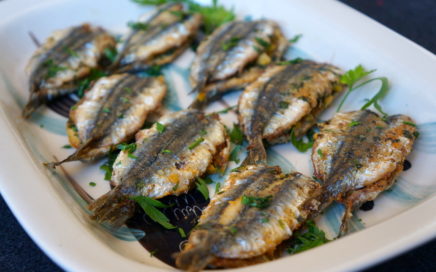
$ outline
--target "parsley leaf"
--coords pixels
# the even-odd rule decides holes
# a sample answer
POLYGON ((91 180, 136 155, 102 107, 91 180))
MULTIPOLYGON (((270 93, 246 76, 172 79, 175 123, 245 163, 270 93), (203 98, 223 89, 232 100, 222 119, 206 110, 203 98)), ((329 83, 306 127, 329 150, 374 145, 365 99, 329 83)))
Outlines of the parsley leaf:
POLYGON ((257 37, 255 39, 257 43, 266 49, 269 48, 270 44, 270 43, 261 38, 257 37))
POLYGON ((306 143, 303 139, 303 137, 299 139, 294 135, 294 131, 292 129, 291 132, 291 142, 297 150, 301 152, 305 152, 309 149, 312 148, 314 142, 313 137, 314 132, 311 128, 306 134, 308 140, 306 143))
POLYGON ((118 53, 116 49, 117 48, 106 48, 103 50, 103 54, 111 63, 115 62, 115 61, 117 57, 118 53))
POLYGON ((188 146, 188 149, 191 150, 198 146, 200 143, 204 141, 204 138, 202 137, 200 137, 198 138, 188 146))
POLYGON ((229 131, 229 135, 231 142, 238 145, 242 144, 244 137, 244 135, 238 124, 234 123, 233 127, 231 131, 229 131))
POLYGON ((272 196, 262 197, 256 197, 243 195, 241 202, 245 205, 249 206, 250 207, 255 207, 260 209, 264 209, 268 207, 270 204, 272 200, 272 196))
POLYGON ((294 239, 294 244, 290 247, 286 249, 289 254, 294 254, 313 248, 331 241, 326 238, 324 231, 320 230, 313 221, 309 220, 306 224, 307 228, 305 231, 301 232, 295 234, 294 239))
POLYGON ((240 38, 238 37, 233 37, 229 39, 221 44, 221 48, 225 51, 227 51, 236 46, 240 40, 240 38))
POLYGON ((161 202, 152 198, 144 196, 133 196, 135 197, 131 197, 131 199, 138 203, 145 213, 147 215, 155 222, 167 229, 175 229, 176 227, 170 223, 168 217, 159 210, 156 208, 167 208, 168 206, 161 202))
POLYGON ((51 78, 57 75, 58 72, 63 71, 67 69, 66 67, 60 66, 54 63, 55 62, 51 59, 48 59, 42 64, 45 69, 46 67, 47 71, 45 77, 46 79, 51 78))
POLYGON ((198 182, 196 183, 197 189, 203 196, 207 201, 209 198, 209 191, 205 181, 202 179, 201 178, 197 178, 197 180, 198 182))
POLYGON ((163 133, 164 132, 166 128, 165 125, 162 124, 158 122, 156 122, 156 128, 159 133, 163 133))
POLYGON ((299 40, 302 36, 302 34, 298 34, 296 35, 291 39, 288 41, 291 43, 295 43, 299 41, 299 40))
POLYGON ((137 145, 136 147, 136 143, 127 144, 123 143, 120 144, 118 144, 117 147, 120 150, 129 152, 128 153, 128 157, 137 159, 137 157, 132 154, 135 152, 137 145))
POLYGON ((119 152, 115 151, 116 150, 111 150, 108 155, 108 158, 106 162, 100 166, 100 169, 104 171, 105 173, 104 179, 108 181, 110 181, 112 176, 113 166, 114 163, 117 157, 119 152))
POLYGON ((66 149, 70 149, 73 147, 71 145, 67 144, 63 146, 62 147, 62 148, 66 149))
POLYGON ((132 29, 137 31, 142 30, 147 30, 149 26, 147 26, 149 25, 142 22, 128 22, 128 26, 132 29))

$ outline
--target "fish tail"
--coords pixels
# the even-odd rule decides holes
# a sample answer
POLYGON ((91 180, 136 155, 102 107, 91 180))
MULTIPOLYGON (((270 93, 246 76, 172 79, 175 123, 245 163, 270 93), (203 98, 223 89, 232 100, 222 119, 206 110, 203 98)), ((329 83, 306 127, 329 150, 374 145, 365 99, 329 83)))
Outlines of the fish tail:
POLYGON ((22 116, 26 119, 29 118, 32 113, 43 104, 44 104, 46 100, 43 96, 38 94, 34 92, 32 92, 29 99, 28 103, 25 106, 22 112, 22 116))
POLYGON ((263 144, 262 137, 257 137, 249 141, 250 143, 248 147, 248 154, 246 158, 243 162, 242 165, 249 165, 253 164, 266 163, 267 159, 267 154, 265 148, 263 144))
POLYGON ((123 225, 127 219, 133 216, 135 209, 135 202, 129 198, 126 194, 123 193, 120 187, 115 188, 104 195, 97 199, 88 206, 89 210, 93 212, 92 219, 100 223, 107 222, 115 227, 119 227, 123 225))
POLYGON ((211 251, 213 246, 218 240, 217 235, 211 235, 209 231, 203 230, 197 230, 191 234, 190 241, 195 241, 195 245, 193 247, 188 243, 187 247, 181 252, 177 254, 175 262, 177 267, 187 271, 194 272, 200 271, 206 267, 214 258, 211 251))
POLYGON ((44 165, 48 167, 55 168, 60 165, 66 162, 75 161, 85 159, 89 159, 89 151, 91 151, 93 147, 92 145, 96 143, 99 139, 98 138, 96 139, 91 139, 84 144, 72 154, 63 160, 58 162, 45 162, 44 165))

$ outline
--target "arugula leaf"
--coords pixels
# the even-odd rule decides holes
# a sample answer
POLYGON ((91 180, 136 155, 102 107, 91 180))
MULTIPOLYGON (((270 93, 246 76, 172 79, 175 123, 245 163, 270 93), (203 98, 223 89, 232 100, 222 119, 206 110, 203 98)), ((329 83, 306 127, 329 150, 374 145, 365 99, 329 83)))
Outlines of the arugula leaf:
POLYGON ((244 135, 238 124, 234 123, 233 127, 231 131, 229 131, 229 135, 231 142, 235 144, 240 145, 243 143, 244 135))
POLYGON ((159 210, 156 208, 167 208, 168 206, 157 200, 144 196, 133 196, 135 197, 131 197, 131 199, 138 203, 145 213, 147 215, 155 222, 167 229, 175 229, 176 227, 170 223, 168 217, 159 210))
POLYGON ((209 191, 207 186, 204 180, 200 178, 197 178, 197 182, 198 181, 196 184, 197 186, 197 190, 202 194, 206 201, 207 200, 209 199, 209 191))
POLYGON ((314 132, 311 128, 306 134, 306 136, 308 140, 306 143, 303 138, 303 137, 299 139, 294 135, 294 131, 292 129, 291 132, 291 142, 297 150, 301 152, 305 152, 309 149, 312 148, 314 142, 313 137, 314 132))
POLYGON ((245 205, 249 206, 250 207, 255 207, 260 209, 264 209, 267 208, 270 204, 272 200, 272 196, 271 195, 266 197, 256 197, 243 195, 241 202, 245 205))
POLYGON ((295 43, 299 41, 299 40, 302 36, 302 34, 298 34, 296 35, 291 39, 288 41, 291 43, 295 43))
POLYGON ((306 224, 307 228, 305 231, 301 232, 295 234, 294 239, 294 244, 290 247, 286 249, 289 254, 294 254, 313 248, 331 241, 326 238, 324 231, 320 230, 313 221, 309 220, 306 224))

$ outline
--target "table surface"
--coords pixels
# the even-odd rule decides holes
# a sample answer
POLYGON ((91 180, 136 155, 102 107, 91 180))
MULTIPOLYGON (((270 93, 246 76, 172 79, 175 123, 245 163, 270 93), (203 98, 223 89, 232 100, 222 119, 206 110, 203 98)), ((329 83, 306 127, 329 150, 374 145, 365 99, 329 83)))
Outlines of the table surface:
MULTIPOLYGON (((340 0, 347 4, 422 46, 433 53, 436 53, 436 0, 406 1, 382 0, 340 0)), ((50 260, 27 235, 17 221, 3 200, 3 198, 0 198, 0 271, 62 271, 59 267, 50 260)), ((434 258, 436 255, 436 239, 415 249, 370 268, 365 272, 386 271, 436 271, 436 262, 434 258)))

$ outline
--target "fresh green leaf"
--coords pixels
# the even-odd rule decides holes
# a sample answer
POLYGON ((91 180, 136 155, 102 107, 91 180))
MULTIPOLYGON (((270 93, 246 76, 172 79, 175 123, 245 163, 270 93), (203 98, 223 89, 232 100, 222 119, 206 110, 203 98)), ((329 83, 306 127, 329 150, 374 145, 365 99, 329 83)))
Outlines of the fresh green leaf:
POLYGON ((270 43, 261 38, 257 37, 255 39, 257 43, 266 49, 270 47, 270 43))
POLYGON ((284 101, 280 101, 279 103, 279 107, 280 109, 284 109, 288 108, 289 104, 288 102, 284 101))
POLYGON ((232 235, 235 235, 238 231, 238 229, 236 227, 232 226, 228 228, 230 229, 229 230, 232 235))
POLYGON ((47 71, 45 77, 46 79, 51 78, 57 75, 57 73, 62 71, 67 70, 67 68, 56 64, 54 62, 51 58, 47 60, 42 63, 43 67, 47 69, 47 71))
POLYGON ((100 78, 107 75, 105 72, 99 69, 91 69, 91 71, 89 75, 83 79, 80 80, 77 85, 78 86, 76 92, 79 97, 82 98, 84 94, 85 90, 89 88, 91 82, 100 78))
POLYGON ((115 151, 116 150, 111 150, 108 155, 108 159, 107 160, 104 164, 100 166, 100 169, 104 171, 105 173, 104 179, 108 181, 110 181, 112 176, 113 166, 114 163, 117 157, 119 152, 115 151))
POLYGON ((215 194, 219 194, 220 192, 221 183, 219 182, 217 182, 215 186, 215 194))
POLYGON ((73 147, 71 145, 67 144, 63 146, 62 147, 62 148, 66 149, 70 149, 73 147))
POLYGON ((256 197, 243 195, 242 199, 241 200, 243 204, 248 206, 251 207, 255 207, 260 209, 264 209, 268 207, 270 204, 272 200, 272 196, 262 197, 256 197))
POLYGON ((102 112, 106 113, 110 113, 111 111, 109 108, 105 107, 102 109, 102 112))
POLYGON ((379 100, 380 100, 385 97, 389 90, 389 83, 387 78, 385 77, 379 77, 377 78, 371 79, 364 82, 357 86, 356 85, 356 89, 371 82, 376 80, 380 80, 381 82, 381 86, 379 90, 375 95, 375 96, 368 101, 361 109, 362 110, 366 109, 372 105, 384 116, 388 115, 384 112, 379 104, 379 100))
POLYGON ((166 126, 158 122, 156 122, 156 128, 159 133, 163 133, 165 131, 166 127, 166 126))
POLYGON ((128 26, 132 29, 138 31, 144 31, 148 29, 149 28, 148 24, 141 22, 128 22, 128 26))
POLYGON ((201 130, 200 131, 199 135, 202 136, 208 135, 207 134, 207 130, 203 129, 201 130))
POLYGON ((166 154, 170 154, 173 152, 171 150, 165 149, 161 151, 163 152, 162 153, 166 154))
POLYGON ((203 30, 206 34, 210 34, 217 28, 225 23, 232 21, 237 17, 233 11, 234 10, 227 10, 223 5, 218 5, 217 1, 213 1, 212 5, 207 6, 199 4, 190 0, 186 0, 182 2, 188 3, 188 10, 192 13, 198 13, 202 15, 203 19, 203 30))
POLYGON ((198 138, 188 146, 188 149, 191 150, 198 146, 200 143, 204 141, 204 138, 202 137, 200 137, 198 138))
POLYGON ((182 238, 186 238, 186 234, 183 228, 179 227, 178 226, 178 231, 181 237, 182 238))
POLYGON ((298 138, 294 135, 294 131, 292 130, 291 129, 291 134, 290 139, 291 137, 291 142, 297 150, 301 152, 305 152, 313 146, 313 134, 314 134, 313 130, 309 130, 306 135, 306 137, 308 140, 306 143, 303 138, 303 137, 300 139, 296 139, 298 138))
POLYGON ((225 51, 227 51, 231 49, 237 45, 240 40, 240 38, 238 37, 233 37, 231 38, 226 41, 222 43, 221 48, 225 51))
POLYGON ((132 0, 133 2, 143 5, 160 5, 164 4, 168 2, 168 0, 132 0))
POLYGON ((231 131, 229 131, 229 136, 232 143, 239 145, 243 143, 244 135, 238 124, 234 123, 233 127, 231 131))
POLYGON ((117 48, 105 48, 103 51, 104 56, 112 63, 114 63, 117 57, 118 53, 116 49, 117 48))
POLYGON ((89 186, 94 187, 96 186, 96 183, 94 182, 89 182, 89 186))
POLYGON ((198 177, 197 179, 198 179, 207 184, 212 184, 214 182, 210 177, 206 177, 202 178, 198 177))
POLYGON ((207 200, 209 199, 209 191, 207 186, 204 180, 200 178, 197 178, 197 182, 198 181, 196 184, 197 186, 197 190, 202 194, 206 201, 207 200))
POLYGON ((303 59, 301 58, 295 58, 295 59, 279 62, 276 64, 281 65, 297 64, 303 61, 303 59))
POLYGON ((408 125, 415 127, 416 127, 418 126, 414 123, 407 121, 403 121, 403 124, 408 125))
POLYGON ((349 127, 353 127, 361 124, 361 122, 353 120, 348 124, 349 127))
POLYGON ((135 197, 131 197, 131 199, 138 203, 145 213, 147 215, 155 222, 167 229, 175 229, 176 227, 170 223, 168 217, 159 210, 156 208, 167 208, 168 206, 157 200, 144 196, 133 196, 135 197))
POLYGON ((288 41, 291 43, 295 43, 299 41, 299 40, 302 36, 302 34, 298 34, 296 35, 291 39, 288 41))
POLYGON ((127 144, 125 143, 120 143, 122 144, 118 144, 117 147, 119 150, 126 151, 129 153, 134 153, 136 149, 136 143, 127 144))
POLYGON ((313 221, 310 220, 306 222, 307 229, 302 232, 297 233, 294 235, 293 244, 291 247, 287 248, 287 252, 290 254, 294 254, 310 249, 329 242, 325 235, 324 231, 320 230, 313 221))
POLYGON ((317 149, 317 154, 322 158, 324 158, 324 155, 321 149, 317 149))

